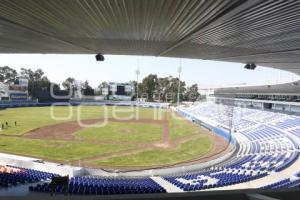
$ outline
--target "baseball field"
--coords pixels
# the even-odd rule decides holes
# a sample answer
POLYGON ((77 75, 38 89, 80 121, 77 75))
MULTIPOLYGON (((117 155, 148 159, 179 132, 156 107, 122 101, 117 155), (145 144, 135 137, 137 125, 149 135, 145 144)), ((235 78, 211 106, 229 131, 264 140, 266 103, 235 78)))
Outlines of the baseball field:
POLYGON ((9 108, 0 111, 0 123, 1 127, 0 138, 0 152, 27 156, 68 164, 93 167, 97 168, 124 169, 140 169, 167 166, 189 162, 201 161, 221 152, 225 148, 226 144, 223 140, 206 130, 179 116, 173 111, 164 109, 144 108, 140 108, 120 106, 85 106, 28 107, 20 108, 9 108))

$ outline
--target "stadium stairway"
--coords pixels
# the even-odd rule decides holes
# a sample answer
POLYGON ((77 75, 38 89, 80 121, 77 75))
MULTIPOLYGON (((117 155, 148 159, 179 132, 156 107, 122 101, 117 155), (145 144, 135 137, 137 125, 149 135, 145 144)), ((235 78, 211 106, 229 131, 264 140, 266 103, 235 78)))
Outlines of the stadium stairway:
POLYGON ((159 176, 155 177, 150 177, 150 178, 166 190, 166 192, 170 193, 179 192, 183 192, 183 190, 179 188, 167 181, 161 177, 157 177, 159 176))

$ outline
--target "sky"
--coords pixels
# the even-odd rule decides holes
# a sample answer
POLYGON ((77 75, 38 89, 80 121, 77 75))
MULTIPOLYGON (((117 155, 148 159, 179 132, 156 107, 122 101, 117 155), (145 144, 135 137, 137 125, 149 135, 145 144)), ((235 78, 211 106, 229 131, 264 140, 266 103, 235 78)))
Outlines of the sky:
POLYGON ((274 84, 278 83, 295 81, 300 79, 297 75, 287 72, 275 69, 258 66, 255 70, 248 70, 244 69, 244 64, 236 63, 211 61, 196 59, 185 59, 147 56, 133 56, 105 55, 105 62, 97 62, 94 55, 78 55, 56 54, 0 54, 0 66, 9 66, 19 71, 21 67, 35 69, 42 69, 51 81, 57 83, 62 83, 68 77, 73 77, 78 80, 83 81, 88 80, 91 86, 96 87, 103 81, 112 82, 127 82, 131 80, 136 80, 136 69, 140 70, 139 80, 141 81, 144 77, 150 74, 156 74, 160 77, 171 76, 179 76, 177 71, 181 61, 182 70, 181 75, 181 80, 185 81, 187 85, 197 83, 201 87, 214 87, 240 85, 240 84, 255 85, 274 84))

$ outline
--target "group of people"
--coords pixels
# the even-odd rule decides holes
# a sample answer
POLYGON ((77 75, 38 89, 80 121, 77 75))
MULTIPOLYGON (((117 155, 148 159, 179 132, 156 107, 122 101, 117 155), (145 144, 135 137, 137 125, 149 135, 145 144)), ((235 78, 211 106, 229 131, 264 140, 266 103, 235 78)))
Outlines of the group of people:
MULTIPOLYGON (((3 129, 11 127, 7 121, 6 122, 1 124, 1 128, 3 131, 3 129)), ((15 128, 17 126, 17 122, 15 120, 14 124, 15 128)))
POLYGON ((2 166, 1 164, 0 169, 0 173, 12 173, 10 174, 15 173, 23 172, 23 170, 18 168, 10 167, 4 165, 2 166))

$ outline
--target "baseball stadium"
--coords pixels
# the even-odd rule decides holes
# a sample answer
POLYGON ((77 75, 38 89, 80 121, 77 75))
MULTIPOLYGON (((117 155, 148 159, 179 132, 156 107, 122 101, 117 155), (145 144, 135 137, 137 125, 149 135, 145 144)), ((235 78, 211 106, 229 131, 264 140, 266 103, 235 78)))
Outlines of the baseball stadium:
MULTIPOLYGON (((20 73, 8 67, 0 67, 0 199, 9 197, 48 199, 96 198, 109 199, 233 199, 298 199, 300 184, 300 83, 299 79, 283 83, 246 86, 217 87, 207 89, 205 97, 198 93, 198 87, 187 87, 183 94, 181 87, 186 87, 180 78, 181 65, 177 77, 160 78, 151 74, 139 83, 140 70, 136 70, 137 81, 130 83, 103 83, 99 91, 90 87, 87 80, 82 87, 75 79, 69 78, 62 84, 66 90, 59 90, 59 86, 49 81, 42 71, 21 68, 20 73), (163 94, 163 100, 154 98, 156 93, 163 94), (174 96, 170 99, 166 98, 167 89, 174 96), (188 92, 197 94, 197 98, 191 97, 188 92), (143 97, 142 92, 149 93, 143 97), (12 73, 14 80, 9 77, 12 73)), ((52 54, 90 55, 100 63, 105 62, 106 55, 150 56, 197 60, 202 59, 242 65, 249 74, 261 66, 300 75, 300 28, 300 2, 293 0, 219 0, 215 1, 203 0, 119 0, 0 0, 0 53, 16 55, 23 54, 52 54)))

